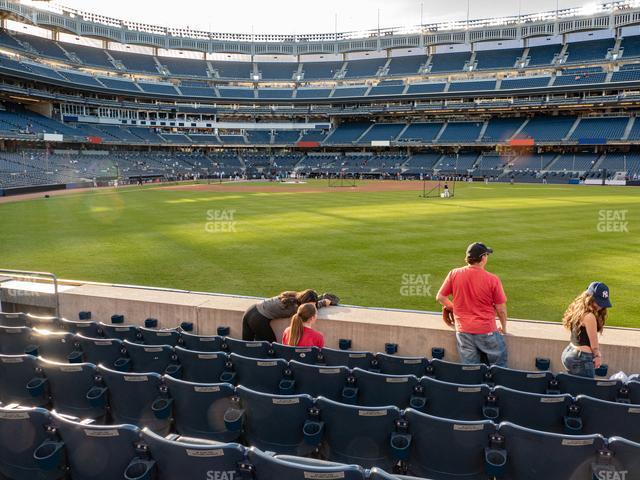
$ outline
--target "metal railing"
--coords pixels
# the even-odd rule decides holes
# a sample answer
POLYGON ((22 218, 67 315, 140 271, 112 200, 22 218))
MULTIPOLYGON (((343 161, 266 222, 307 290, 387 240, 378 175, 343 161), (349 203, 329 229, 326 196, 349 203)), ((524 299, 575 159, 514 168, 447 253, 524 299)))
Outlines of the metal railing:
POLYGON ((53 284, 53 290, 54 302, 52 306, 54 308, 56 317, 60 317, 58 280, 56 275, 48 272, 39 272, 22 270, 0 269, 0 277, 7 277, 14 280, 30 281, 36 283, 53 284))

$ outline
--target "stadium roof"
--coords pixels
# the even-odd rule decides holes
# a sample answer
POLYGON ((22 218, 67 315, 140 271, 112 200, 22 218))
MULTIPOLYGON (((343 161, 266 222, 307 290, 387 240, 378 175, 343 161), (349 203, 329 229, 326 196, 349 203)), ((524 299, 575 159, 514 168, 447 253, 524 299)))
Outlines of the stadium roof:
POLYGON ((268 54, 301 55, 305 54, 344 53, 360 51, 372 51, 396 48, 411 48, 442 44, 469 43, 496 40, 514 40, 542 36, 557 35, 587 30, 608 29, 640 24, 640 0, 618 1, 524 15, 469 20, 359 31, 293 35, 271 34, 225 33, 169 27, 129 21, 51 4, 36 8, 11 0, 0 0, 0 16, 50 29, 65 31, 76 35, 98 38, 110 41, 168 49, 191 50, 211 53, 268 54))

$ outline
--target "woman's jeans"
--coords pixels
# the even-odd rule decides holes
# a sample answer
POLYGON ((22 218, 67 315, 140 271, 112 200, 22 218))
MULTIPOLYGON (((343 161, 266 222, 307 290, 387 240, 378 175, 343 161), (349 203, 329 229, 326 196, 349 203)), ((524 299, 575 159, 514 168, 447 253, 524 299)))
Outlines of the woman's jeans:
POLYGON ((593 354, 584 352, 576 349, 571 345, 568 345, 562 353, 562 362, 568 373, 573 375, 591 378, 595 378, 595 368, 593 360, 593 354))

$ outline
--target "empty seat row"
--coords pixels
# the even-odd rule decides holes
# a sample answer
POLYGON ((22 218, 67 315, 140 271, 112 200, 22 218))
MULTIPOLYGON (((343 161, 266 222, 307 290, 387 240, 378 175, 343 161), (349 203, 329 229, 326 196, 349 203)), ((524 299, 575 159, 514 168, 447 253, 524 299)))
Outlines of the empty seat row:
POLYGON ((131 480, 176 480, 180 479, 233 480, 241 478, 260 480, 286 479, 303 480, 314 478, 356 480, 391 480, 400 478, 375 468, 369 471, 354 465, 344 465, 318 460, 289 457, 280 458, 263 452, 255 448, 248 449, 236 443, 221 443, 172 435, 164 437, 133 425, 102 426, 76 420, 39 408, 14 407, 0 407, 0 476, 13 480, 112 480, 121 478, 131 480))
POLYGON ((575 398, 567 394, 552 395, 527 393, 498 386, 453 384, 426 377, 384 375, 357 369, 350 371, 344 367, 316 367, 292 361, 288 366, 283 360, 257 360, 231 354, 235 367, 227 371, 227 381, 193 382, 155 373, 118 372, 105 367, 86 363, 74 364, 52 362, 31 356, 0 356, 0 403, 30 406, 48 406, 61 413, 111 423, 133 423, 167 434, 172 426, 179 434, 232 442, 238 437, 223 422, 234 398, 249 388, 268 405, 259 409, 264 421, 280 421, 290 414, 279 410, 278 405, 298 404, 302 416, 313 406, 314 398, 319 397, 364 408, 392 406, 399 409, 410 408, 439 417, 469 421, 483 420, 508 421, 527 427, 550 432, 574 434, 599 433, 608 436, 619 435, 640 442, 640 406, 605 401, 581 395, 575 398))
POLYGON ((583 435, 575 437, 532 430, 506 422, 498 424, 488 421, 464 422, 444 419, 409 409, 403 412, 394 407, 368 408, 348 406, 320 398, 317 402, 317 420, 306 422, 297 439, 287 438, 290 426, 298 426, 294 417, 290 423, 271 419, 272 431, 252 432, 257 439, 266 434, 266 446, 279 448, 281 443, 296 440, 310 447, 317 444, 317 452, 323 459, 357 466, 331 465, 309 458, 275 457, 261 454, 255 446, 248 450, 236 443, 222 443, 173 435, 163 437, 146 428, 142 430, 132 425, 101 426, 86 422, 79 422, 40 408, 0 407, 0 473, 13 480, 62 479, 68 472, 72 480, 212 478, 294 479, 363 478, 362 468, 373 468, 368 474, 390 479, 380 468, 427 477, 433 480, 459 478, 475 479, 490 478, 527 480, 542 479, 640 478, 640 444, 617 437, 607 438, 600 435, 583 435))

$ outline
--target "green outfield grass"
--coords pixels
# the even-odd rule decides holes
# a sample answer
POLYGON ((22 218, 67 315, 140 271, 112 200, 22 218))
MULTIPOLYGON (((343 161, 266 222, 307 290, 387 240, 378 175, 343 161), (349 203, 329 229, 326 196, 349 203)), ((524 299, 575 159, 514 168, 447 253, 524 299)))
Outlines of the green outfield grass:
MULTIPOLYGON (((302 193, 302 185, 282 185, 277 193, 186 191, 138 188, 89 192, 0 205, 0 267, 54 272, 63 278, 262 296, 272 295, 284 289, 313 288, 338 294, 346 304, 436 310, 435 294, 448 270, 462 264, 466 245, 473 241, 483 241, 495 249, 488 267, 502 278, 509 300, 510 317, 559 321, 567 304, 594 279, 608 283, 614 308, 610 311, 610 324, 640 327, 640 191, 634 188, 569 186, 458 184, 455 199, 418 199, 418 191, 358 193, 339 188, 317 193, 302 193), (612 221, 620 220, 621 211, 626 210, 628 232, 598 232, 601 210, 606 210, 612 221), (428 285, 421 289, 421 275, 427 275, 428 285)), ((305 185, 326 188, 326 181, 305 185)))

